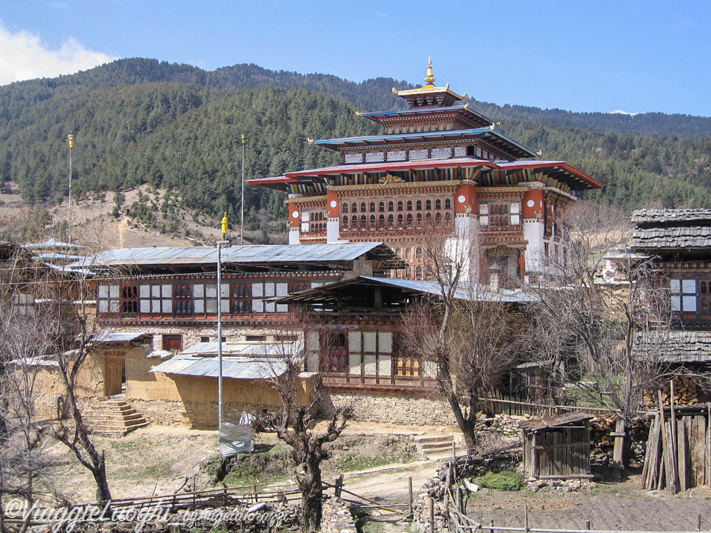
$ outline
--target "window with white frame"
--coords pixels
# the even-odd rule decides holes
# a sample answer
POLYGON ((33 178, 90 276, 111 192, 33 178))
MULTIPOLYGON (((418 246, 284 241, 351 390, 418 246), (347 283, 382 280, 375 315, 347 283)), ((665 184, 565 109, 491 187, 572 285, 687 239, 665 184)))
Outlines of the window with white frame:
POLYGON ((697 312, 698 308, 697 297, 698 297, 697 280, 691 279, 672 279, 670 283, 671 293, 671 303, 672 311, 683 312, 697 312))

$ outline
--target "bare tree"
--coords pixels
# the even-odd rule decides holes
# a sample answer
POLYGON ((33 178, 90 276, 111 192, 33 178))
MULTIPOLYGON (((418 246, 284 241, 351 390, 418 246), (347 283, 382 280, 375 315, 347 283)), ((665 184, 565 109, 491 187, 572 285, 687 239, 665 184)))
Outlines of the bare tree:
POLYGON ((104 453, 96 449, 91 438, 91 432, 84 421, 78 401, 78 381, 79 373, 91 351, 91 316, 88 310, 85 295, 87 288, 84 277, 80 276, 72 281, 62 280, 57 286, 57 293, 52 308, 58 319, 55 331, 56 347, 56 357, 60 379, 64 387, 66 408, 70 420, 58 419, 54 429, 54 437, 69 448, 81 464, 91 472, 97 487, 96 495, 99 501, 109 501, 111 497, 108 481, 104 453))
POLYGON ((281 408, 278 413, 260 419, 257 423, 266 428, 275 431, 279 439, 291 447, 293 460, 296 464, 296 477, 302 497, 300 518, 302 531, 307 532, 320 530, 323 494, 321 472, 321 462, 330 455, 325 445, 339 438, 352 414, 351 408, 334 408, 324 428, 317 429, 318 404, 322 397, 322 383, 319 373, 304 374, 304 332, 313 322, 305 311, 295 310, 286 318, 281 320, 274 336, 283 339, 276 346, 276 356, 269 366, 271 381, 281 400, 281 408))
POLYGON ((426 274, 439 290, 439 294, 420 304, 413 305, 403 317, 401 328, 406 348, 435 365, 439 391, 449 403, 457 423, 464 436, 467 449, 471 454, 476 444, 476 419, 481 407, 479 398, 495 389, 505 371, 511 368, 523 346, 526 328, 526 323, 511 292, 507 297, 496 287, 488 287, 477 283, 482 262, 477 233, 473 227, 453 238, 445 225, 433 225, 427 232, 422 244, 422 254, 426 274))
POLYGON ((629 429, 642 404, 643 394, 666 369, 660 355, 671 321, 668 291, 650 259, 630 253, 623 247, 630 235, 629 221, 620 210, 580 202, 570 208, 559 223, 566 252, 544 258, 545 272, 542 281, 534 289, 540 301, 536 315, 539 321, 537 331, 546 333, 544 342, 539 334, 537 345, 558 363, 567 357, 573 358, 585 374, 579 386, 589 397, 619 414, 629 429), (602 279, 606 258, 613 258, 617 266, 614 276, 609 272, 607 282, 602 279))
POLYGON ((6 302, 15 301, 24 305, 15 305, 25 314, 11 313, 2 318, 7 320, 0 341, 7 354, 14 354, 15 366, 20 365, 20 373, 11 374, 24 381, 16 388, 20 396, 27 420, 35 420, 34 402, 37 391, 34 386, 34 365, 40 359, 56 370, 64 390, 63 397, 70 419, 55 419, 52 433, 54 437, 69 447, 81 464, 90 470, 97 484, 97 496, 101 501, 110 499, 103 454, 96 450, 91 440, 90 431, 83 420, 77 400, 78 375, 89 354, 91 318, 86 298, 88 289, 85 274, 67 269, 57 269, 32 261, 10 259, 4 271, 2 292, 6 302), (20 329, 12 328, 13 323, 20 329), (21 368, 27 362, 27 368, 21 368))
POLYGON ((51 342, 47 329, 37 315, 30 318, 6 301, 0 304, 0 326, 2 330, 0 337, 0 444, 0 493, 23 497, 30 502, 34 501, 38 492, 47 492, 52 485, 49 473, 52 462, 45 452, 45 442, 43 435, 46 429, 37 418, 35 408, 36 392, 35 387, 39 369, 45 364, 52 364, 43 359, 51 342))

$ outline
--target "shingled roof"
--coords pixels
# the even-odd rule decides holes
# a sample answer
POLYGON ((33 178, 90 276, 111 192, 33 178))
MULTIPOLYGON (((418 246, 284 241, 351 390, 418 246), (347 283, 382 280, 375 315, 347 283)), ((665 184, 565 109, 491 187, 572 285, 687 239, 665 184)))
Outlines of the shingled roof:
MULTIPOLYGON (((659 360, 668 363, 706 363, 711 362, 711 332, 700 330, 687 331, 683 330, 673 330, 671 331, 661 331, 647 339, 646 342, 658 355, 659 360)), ((640 356, 644 349, 645 342, 638 338, 635 345, 635 352, 640 356)))
POLYGON ((641 209, 633 212, 631 221, 639 226, 658 226, 681 225, 706 223, 711 225, 711 209, 641 209))
POLYGON ((632 216, 632 222, 638 226, 634 229, 630 248, 636 251, 650 251, 704 249, 711 249, 711 209, 646 209, 635 211, 632 216))

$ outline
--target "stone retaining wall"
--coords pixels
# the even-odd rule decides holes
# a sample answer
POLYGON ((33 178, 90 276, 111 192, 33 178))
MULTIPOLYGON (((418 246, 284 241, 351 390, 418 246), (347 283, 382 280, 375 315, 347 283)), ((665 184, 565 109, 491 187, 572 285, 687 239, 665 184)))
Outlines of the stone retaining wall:
POLYGON ((324 502, 322 510, 321 533, 357 533, 356 523, 346 503, 339 498, 329 497, 324 502))
POLYGON ((370 391, 366 393, 351 393, 335 392, 326 394, 319 404, 319 412, 325 416, 330 416, 334 408, 349 406, 354 409, 354 420, 409 425, 455 425, 456 421, 449 406, 446 401, 432 398, 417 398, 383 394, 370 391))

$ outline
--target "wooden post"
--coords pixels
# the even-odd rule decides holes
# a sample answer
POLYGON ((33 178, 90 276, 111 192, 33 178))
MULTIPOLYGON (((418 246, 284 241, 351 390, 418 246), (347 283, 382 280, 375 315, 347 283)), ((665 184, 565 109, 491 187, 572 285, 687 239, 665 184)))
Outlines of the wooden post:
POLYGON ((697 531, 701 531, 701 513, 699 513, 697 517, 697 531))
POLYGON ((659 481, 657 487, 660 491, 663 487, 662 483, 665 472, 666 474, 666 480, 669 484, 669 476, 670 466, 668 463, 668 443, 667 434, 665 428, 665 419, 663 409, 664 408, 661 390, 658 390, 658 398, 660 414, 659 420, 662 439, 662 459, 659 474, 659 481))
POLYGON ((449 461, 448 465, 446 477, 445 489, 443 501, 443 505, 446 510, 449 505, 449 495, 451 491, 452 481, 452 467, 453 461, 449 461))
POLYGON ((675 481, 677 488, 679 485, 678 474, 678 457, 677 453, 678 447, 678 440, 677 425, 675 409, 675 390, 674 381, 673 378, 670 382, 670 419, 672 435, 671 452, 673 460, 677 466, 674 470, 677 474, 675 481))
POLYGON ((625 427, 625 422, 621 419, 616 422, 614 437, 613 460, 612 466, 615 468, 624 469, 624 449, 625 427))
POLYGON ((586 528, 586 530, 590 530, 591 528, 591 522, 590 520, 586 520, 585 530, 586 528))
POLYGON ((435 533, 434 516, 434 498, 429 498, 429 511, 430 529, 430 533, 435 533))
POLYGON ((410 517, 414 516, 413 515, 413 488, 412 477, 408 477, 408 512, 410 517))
POLYGON ((707 403, 706 437, 705 456, 705 481, 707 486, 711 484, 711 403, 707 403))
POLYGON ((524 529, 525 533, 529 533, 530 529, 529 528, 529 523, 528 508, 527 503, 524 507, 524 529))
POLYGON ((343 485, 344 478, 343 474, 341 474, 336 478, 334 486, 334 493, 336 498, 340 498, 343 485))
POLYGON ((678 466, 679 488, 682 492, 689 488, 689 482, 687 474, 689 461, 688 458, 688 441, 686 429, 685 417, 681 417, 680 424, 677 425, 677 460, 678 466))

